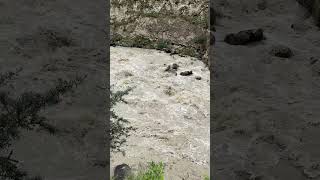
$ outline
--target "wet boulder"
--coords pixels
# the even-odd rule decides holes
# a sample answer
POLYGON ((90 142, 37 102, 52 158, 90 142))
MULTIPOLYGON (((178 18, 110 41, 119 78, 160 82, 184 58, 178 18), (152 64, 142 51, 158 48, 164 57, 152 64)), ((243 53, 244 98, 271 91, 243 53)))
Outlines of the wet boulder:
POLYGON ((191 71, 184 71, 179 74, 182 76, 189 76, 193 74, 193 72, 191 71))
POLYGON ((121 165, 117 165, 114 170, 114 179, 117 180, 125 180, 125 178, 129 176, 129 174, 130 176, 132 172, 130 167, 128 166, 130 165, 124 164, 119 164, 121 165))
POLYGON ((285 58, 289 58, 293 56, 293 52, 292 51, 289 47, 282 45, 275 45, 277 46, 273 46, 270 52, 273 55, 277 57, 285 58))
POLYGON ((253 42, 262 41, 264 38, 263 31, 260 27, 259 29, 252 29, 240 31, 237 33, 233 33, 227 34, 224 40, 227 43, 233 45, 245 45, 253 42))

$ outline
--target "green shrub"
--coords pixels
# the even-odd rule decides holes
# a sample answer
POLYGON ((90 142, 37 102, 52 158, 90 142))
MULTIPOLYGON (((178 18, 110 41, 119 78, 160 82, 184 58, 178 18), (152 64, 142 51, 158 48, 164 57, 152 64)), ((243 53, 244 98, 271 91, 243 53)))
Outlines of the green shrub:
POLYGON ((145 13, 141 14, 144 15, 146 17, 154 18, 158 18, 161 14, 157 12, 152 11, 152 12, 145 13))
POLYGON ((207 41, 207 37, 208 38, 206 34, 202 34, 198 36, 196 36, 193 40, 193 42, 196 44, 202 45, 206 45, 207 41))
POLYGON ((127 180, 164 180, 164 163, 160 162, 157 165, 154 161, 150 162, 148 167, 146 171, 141 171, 136 175, 137 176, 133 175, 127 178, 127 180))
MULTIPOLYGON (((11 97, 10 93, 5 91, 0 91, 0 150, 8 150, 10 147, 13 140, 17 140, 20 136, 21 129, 32 130, 35 128, 43 128, 48 130, 52 133, 55 132, 54 127, 46 122, 46 117, 41 116, 40 113, 45 107, 59 103, 60 95, 64 94, 70 91, 85 79, 82 77, 78 77, 74 80, 68 81, 60 79, 55 87, 44 93, 26 92, 22 93, 18 98, 11 97)), ((19 161, 11 158, 13 151, 11 151, 8 156, 0 156, 0 179, 11 180, 40 180, 40 177, 28 177, 27 173, 18 168, 19 161)), ((5 85, 12 77, 17 75, 17 72, 0 73, 0 86, 5 85)))
POLYGON ((198 57, 198 53, 197 50, 191 47, 185 47, 181 49, 178 51, 178 55, 179 54, 192 57, 198 57))
POLYGON ((160 39, 157 43, 156 48, 157 50, 161 50, 169 48, 170 44, 170 41, 168 40, 160 39))
POLYGON ((111 40, 111 46, 115 46, 117 45, 127 47, 147 48, 153 48, 153 41, 149 39, 149 38, 142 35, 132 36, 134 37, 126 36, 122 36, 118 34, 114 34, 111 40))
POLYGON ((119 34, 118 33, 114 33, 113 35, 112 33, 110 45, 111 46, 117 45, 119 41, 121 41, 123 37, 119 34))
POLYGON ((129 131, 134 131, 136 128, 127 125, 131 123, 126 119, 121 117, 120 117, 115 113, 113 108, 118 102, 122 102, 127 103, 123 98, 123 96, 127 95, 132 89, 133 88, 129 88, 123 91, 119 91, 115 92, 115 93, 111 91, 110 95, 111 95, 110 99, 111 103, 111 111, 110 132, 110 147, 111 151, 122 151, 122 147, 126 141, 127 137, 129 137, 129 131))
POLYGON ((148 38, 142 35, 138 35, 134 37, 133 40, 133 45, 131 46, 135 47, 142 48, 150 46, 152 43, 152 41, 148 38))

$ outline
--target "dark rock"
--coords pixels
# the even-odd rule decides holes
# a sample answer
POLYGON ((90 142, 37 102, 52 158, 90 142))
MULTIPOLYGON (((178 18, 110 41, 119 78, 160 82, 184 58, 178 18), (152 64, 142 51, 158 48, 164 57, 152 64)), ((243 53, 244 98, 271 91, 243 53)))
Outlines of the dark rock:
POLYGON ((176 73, 177 69, 178 69, 179 65, 175 63, 171 64, 173 65, 168 65, 165 70, 165 72, 167 72, 176 73))
POLYGON ((116 166, 114 170, 114 176, 115 180, 123 180, 132 173, 131 170, 131 168, 126 164, 123 164, 116 166))
POLYGON ((178 64, 174 63, 172 65, 172 69, 173 69, 177 70, 179 66, 178 64))
POLYGON ((165 47, 164 52, 168 53, 172 53, 172 50, 167 48, 166 49, 165 47))
POLYGON ((171 69, 171 65, 168 65, 164 71, 170 71, 171 69))
POLYGON ((200 80, 203 79, 199 76, 196 76, 195 78, 196 80, 200 80))
POLYGON ((241 31, 235 34, 236 33, 231 33, 227 35, 226 36, 224 40, 227 43, 233 45, 245 45, 254 42, 261 41, 264 39, 263 30, 259 28, 260 29, 254 29, 241 31))
POLYGON ((278 46, 274 46, 271 51, 270 53, 275 56, 283 58, 289 58, 293 56, 293 53, 290 48, 287 47, 282 45, 276 45, 278 46))
POLYGON ((179 54, 178 51, 177 51, 174 49, 173 49, 170 54, 170 55, 174 55, 179 54))
POLYGON ((185 72, 181 72, 180 75, 183 76, 189 76, 193 74, 193 72, 191 71, 183 71, 185 72))

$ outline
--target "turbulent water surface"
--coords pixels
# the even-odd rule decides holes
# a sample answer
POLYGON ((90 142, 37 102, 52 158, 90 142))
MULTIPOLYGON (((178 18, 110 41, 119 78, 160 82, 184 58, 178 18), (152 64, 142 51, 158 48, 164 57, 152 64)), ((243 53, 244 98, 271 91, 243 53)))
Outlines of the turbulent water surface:
POLYGON ((111 84, 114 85, 115 90, 122 90, 132 86, 133 90, 125 98, 128 104, 119 104, 115 107, 115 111, 121 116, 130 120, 132 126, 139 128, 129 137, 124 156, 120 153, 113 153, 111 160, 113 170, 114 166, 122 163, 126 163, 136 169, 140 163, 144 164, 149 161, 163 161, 166 165, 166 179, 199 179, 205 175, 209 175, 209 98, 209 70, 202 62, 196 59, 188 57, 172 56, 166 53, 155 50, 151 50, 135 48, 115 47, 111 47, 111 84), (167 67, 175 63, 179 66, 177 71, 173 70, 166 71, 167 67), (186 76, 179 75, 184 71, 193 71, 192 75, 186 76))

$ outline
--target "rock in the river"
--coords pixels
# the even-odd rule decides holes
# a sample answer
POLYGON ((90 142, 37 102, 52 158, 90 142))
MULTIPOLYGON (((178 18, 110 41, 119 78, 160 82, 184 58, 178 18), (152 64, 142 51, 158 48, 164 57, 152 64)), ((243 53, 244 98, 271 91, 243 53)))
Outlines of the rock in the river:
POLYGON ((202 79, 201 76, 196 76, 195 79, 197 80, 201 80, 202 79))
POLYGON ((126 164, 121 164, 117 166, 116 166, 114 170, 114 176, 115 180, 126 180, 124 179, 132 173, 132 172, 130 167, 126 164))
POLYGON ((179 74, 182 76, 189 76, 193 74, 193 72, 191 71, 184 71, 179 74))
POLYGON ((293 56, 293 53, 290 48, 282 45, 278 45, 276 46, 275 46, 272 48, 270 53, 275 56, 283 58, 289 58, 293 56))
POLYGON ((254 42, 260 41, 264 39, 263 30, 259 28, 260 29, 252 29, 248 30, 240 31, 237 33, 231 33, 227 35, 226 36, 224 40, 227 43, 233 45, 245 45, 254 42))
POLYGON ((178 64, 174 63, 172 65, 172 69, 173 69, 177 70, 179 66, 178 64))
POLYGON ((177 68, 178 70, 179 65, 175 63, 171 64, 173 65, 168 65, 165 70, 165 72, 170 72, 176 74, 177 68))
POLYGON ((166 71, 166 72, 171 70, 171 65, 168 65, 164 71, 166 71))

